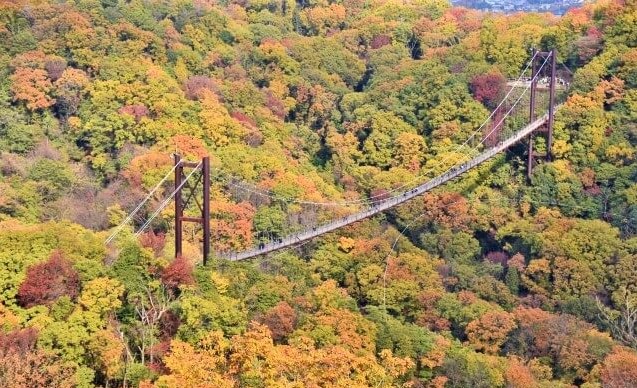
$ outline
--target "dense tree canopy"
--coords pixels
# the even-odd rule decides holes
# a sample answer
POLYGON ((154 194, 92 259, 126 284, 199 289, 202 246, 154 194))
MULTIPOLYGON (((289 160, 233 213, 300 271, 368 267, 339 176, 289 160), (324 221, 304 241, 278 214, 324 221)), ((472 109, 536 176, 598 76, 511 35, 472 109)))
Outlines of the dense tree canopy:
MULTIPOLYGON (((585 4, 561 17, 543 14, 489 14, 450 5, 446 0, 227 1, 77 0, 62 2, 21 0, 0 3, 0 264, 0 386, 209 387, 620 387, 636 385, 637 326, 637 95, 637 9, 634 1, 607 0, 585 4), (210 155, 212 167, 212 247, 215 252, 243 250, 360 210, 364 199, 386 199, 464 161, 525 123, 529 109, 517 107, 500 126, 506 104, 489 116, 508 91, 507 81, 525 68, 532 48, 558 50, 559 77, 569 82, 569 90, 560 90, 551 161, 540 161, 527 180, 525 141, 443 187, 376 217, 349 226, 297 248, 238 264, 215 258, 201 266, 201 227, 186 224, 182 256, 173 259, 173 210, 167 206, 137 239, 133 234, 172 191, 171 152, 193 161, 210 155), (167 173, 169 177, 110 245, 103 241, 167 173), (315 203, 347 201, 349 206, 319 206, 315 203)), ((547 92, 539 88, 538 113, 546 107, 547 92)), ((548 151, 540 135, 533 143, 539 154, 548 151)), ((194 199, 185 210, 187 217, 199 215, 194 199)))

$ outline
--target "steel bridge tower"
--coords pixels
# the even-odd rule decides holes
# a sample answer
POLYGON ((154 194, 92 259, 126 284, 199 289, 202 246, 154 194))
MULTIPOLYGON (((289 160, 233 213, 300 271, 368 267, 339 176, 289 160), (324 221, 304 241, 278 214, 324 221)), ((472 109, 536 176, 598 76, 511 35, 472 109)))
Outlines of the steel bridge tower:
POLYGON ((557 75, 556 77, 557 52, 555 49, 543 52, 533 49, 531 69, 532 69, 530 90, 530 107, 529 118, 532 123, 536 118, 536 104, 537 82, 539 77, 538 70, 543 61, 549 60, 549 96, 548 119, 546 126, 538 131, 538 134, 543 134, 546 138, 546 153, 542 155, 533 150, 533 135, 530 135, 528 141, 527 178, 530 179, 532 175, 533 169, 537 163, 537 159, 542 157, 547 161, 551 161, 552 158, 551 151, 553 140, 554 114, 555 106, 557 75))
POLYGON ((210 255, 210 240, 211 236, 210 227, 210 188, 211 184, 210 167, 210 157, 203 157, 201 163, 182 161, 179 155, 174 155, 175 171, 175 177, 174 181, 175 193, 174 201, 175 205, 174 227, 175 231, 175 257, 182 256, 183 232, 183 222, 192 222, 201 224, 203 231, 203 263, 206 264, 210 255), (192 217, 184 216, 184 211, 193 199, 201 213, 201 217, 192 217), (192 185, 188 181, 184 173, 185 168, 199 170, 198 176, 194 181, 192 185), (201 184, 202 190, 201 203, 198 199, 196 192, 201 184))

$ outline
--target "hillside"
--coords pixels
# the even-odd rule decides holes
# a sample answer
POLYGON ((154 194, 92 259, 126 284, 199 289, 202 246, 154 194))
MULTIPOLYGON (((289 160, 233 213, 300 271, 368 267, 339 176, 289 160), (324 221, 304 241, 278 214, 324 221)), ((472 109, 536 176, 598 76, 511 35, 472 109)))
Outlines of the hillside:
MULTIPOLYGON (((107 387, 637 387, 637 88, 637 2, 626 0, 600 0, 559 16, 529 13, 502 15, 455 7, 444 0, 238 1, 131 0, 17 1, 0 3, 0 364, 0 387, 107 387), (199 226, 186 224, 184 255, 174 260, 173 209, 169 205, 138 239, 133 234, 171 191, 170 179, 110 246, 103 242, 172 167, 172 152, 193 161, 210 155, 213 170, 212 225, 214 251, 240 250, 358 210, 365 199, 386 196, 406 184, 441 173, 481 148, 462 147, 487 119, 531 58, 531 48, 557 50, 560 78, 569 80, 556 119, 551 162, 541 161, 527 180, 525 144, 520 144, 457 180, 391 211, 314 240, 298 248, 239 263, 216 259, 202 267, 199 226), (297 202, 351 202, 352 206, 323 206, 297 202), (286 200, 262 199, 254 190, 286 200)), ((495 137, 499 139, 517 128, 528 114, 525 99, 495 137)), ((547 105, 546 92, 539 91, 539 114, 547 105)), ((540 154, 547 150, 540 135, 534 145, 540 154)))

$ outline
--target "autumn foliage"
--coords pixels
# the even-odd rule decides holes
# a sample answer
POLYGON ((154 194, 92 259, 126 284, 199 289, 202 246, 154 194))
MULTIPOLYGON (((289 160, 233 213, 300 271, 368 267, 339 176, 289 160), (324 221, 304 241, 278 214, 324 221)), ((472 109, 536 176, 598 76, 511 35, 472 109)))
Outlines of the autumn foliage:
MULTIPOLYGON (((586 2, 565 14, 489 13, 436 0, 382 1, 201 0, 85 1, 19 0, 0 3, 0 208, 0 387, 372 387, 455 388, 631 387, 635 385, 637 285, 637 7, 635 1, 605 0, 586 2), (223 255, 261 247, 378 205, 463 164, 523 127, 529 120, 529 94, 522 86, 510 90, 506 80, 518 78, 532 55, 530 49, 557 50, 558 91, 551 150, 541 127, 533 136, 534 168, 527 172, 528 137, 423 196, 325 234, 250 260, 223 260, 223 255), (211 255, 202 266, 202 225, 185 221, 181 256, 174 259, 174 153, 179 155, 191 180, 181 188, 186 220, 201 216, 200 170, 191 168, 205 156, 211 159, 211 255), (104 242, 117 229, 116 239, 104 242)), ((545 113, 549 99, 544 68, 536 95, 537 117, 545 113)))
POLYGON ((47 386, 70 387, 74 385, 73 376, 74 370, 57 357, 42 350, 36 348, 37 331, 32 328, 4 333, 0 332, 0 385, 5 387, 26 388, 37 386, 47 386))
POLYGON ((163 269, 161 273, 161 280, 167 287, 176 288, 181 285, 188 285, 193 283, 194 279, 192 274, 193 268, 189 261, 184 256, 179 256, 173 260, 170 264, 163 269))
POLYGON ((48 305, 54 302, 60 297, 65 295, 73 299, 78 296, 80 286, 78 274, 73 267, 71 262, 66 259, 61 251, 54 251, 46 262, 41 263, 28 268, 25 279, 20 286, 17 297, 20 304, 26 307, 42 304, 48 305))
POLYGON ((497 353, 504 342, 507 338, 509 332, 517 326, 514 318, 510 313, 504 312, 488 312, 480 318, 469 323, 466 329, 467 334, 470 344, 477 350, 482 350, 488 353, 497 353))
POLYGON ((281 302, 275 306, 264 314, 260 321, 267 326, 270 330, 272 338, 276 341, 280 341, 292 333, 297 322, 297 315, 293 308, 285 302, 281 302))
POLYGON ((50 96, 53 86, 45 70, 39 69, 19 68, 12 77, 12 91, 14 100, 24 102, 27 108, 34 111, 50 107, 55 103, 55 99, 50 96))
POLYGON ((156 233, 153 231, 149 231, 142 234, 139 239, 140 243, 143 247, 151 249, 156 256, 160 255, 164 248, 166 243, 166 238, 165 234, 161 233, 156 233))
POLYGON ((602 365, 601 372, 601 379, 603 386, 611 388, 629 386, 630 382, 637 382, 637 371, 634 366, 637 365, 637 355, 633 352, 626 349, 617 349, 608 356, 602 365))
POLYGON ((470 87, 474 97, 485 105, 490 108, 495 108, 501 99, 502 99, 506 84, 506 79, 500 72, 492 72, 490 73, 476 76, 471 81, 470 87))

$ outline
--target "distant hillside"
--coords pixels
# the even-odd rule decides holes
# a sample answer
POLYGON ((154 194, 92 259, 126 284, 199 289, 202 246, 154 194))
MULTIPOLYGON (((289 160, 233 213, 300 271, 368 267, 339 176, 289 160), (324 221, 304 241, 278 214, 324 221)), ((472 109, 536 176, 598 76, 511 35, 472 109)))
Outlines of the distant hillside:
POLYGON ((544 0, 452 0, 453 5, 466 7, 484 11, 509 13, 522 12, 550 12, 557 15, 562 15, 571 9, 582 6, 584 0, 564 0, 560 1, 544 0))

